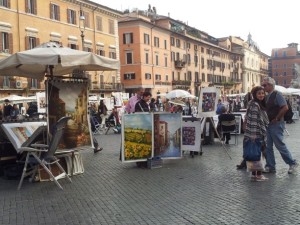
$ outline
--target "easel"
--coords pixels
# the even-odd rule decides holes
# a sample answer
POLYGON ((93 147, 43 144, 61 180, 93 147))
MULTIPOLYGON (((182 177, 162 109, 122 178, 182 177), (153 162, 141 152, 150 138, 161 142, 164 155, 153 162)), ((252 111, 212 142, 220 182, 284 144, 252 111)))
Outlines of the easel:
POLYGON ((203 133, 205 125, 205 124, 207 121, 208 119, 210 123, 211 122, 212 125, 215 133, 216 133, 221 144, 226 153, 230 159, 232 159, 228 151, 228 150, 222 141, 218 131, 217 131, 214 121, 212 117, 202 117, 201 120, 201 134, 203 134, 203 138, 205 134, 203 133))

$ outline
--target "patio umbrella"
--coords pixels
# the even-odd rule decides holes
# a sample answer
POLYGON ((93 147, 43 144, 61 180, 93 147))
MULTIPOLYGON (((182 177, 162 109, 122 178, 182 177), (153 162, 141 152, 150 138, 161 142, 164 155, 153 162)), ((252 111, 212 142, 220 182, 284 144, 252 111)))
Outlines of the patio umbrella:
POLYGON ((178 98, 187 98, 191 96, 191 94, 187 91, 179 89, 175 89, 177 90, 173 90, 168 93, 167 93, 165 97, 169 99, 178 98))
POLYGON ((0 60, 0 75, 5 76, 20 76, 41 79, 43 79, 46 74, 53 76, 58 76, 72 73, 73 70, 94 71, 100 71, 117 70, 119 67, 119 61, 94 54, 90 52, 81 51, 68 48, 62 47, 56 43, 50 42, 41 45, 33 49, 16 53, 4 59, 0 60))
POLYGON ((178 99, 174 99, 174 100, 168 102, 174 104, 175 105, 179 105, 184 107, 185 106, 187 105, 182 101, 178 99))
POLYGON ((30 102, 37 101, 36 96, 27 97, 15 95, 11 95, 3 98, 0 98, 0 103, 4 103, 5 100, 10 100, 8 101, 16 104, 19 103, 30 102))

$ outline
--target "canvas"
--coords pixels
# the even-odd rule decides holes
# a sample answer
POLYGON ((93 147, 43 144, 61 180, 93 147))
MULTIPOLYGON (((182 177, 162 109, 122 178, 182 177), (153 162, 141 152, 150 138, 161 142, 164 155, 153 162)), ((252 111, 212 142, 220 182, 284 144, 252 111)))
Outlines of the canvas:
POLYGON ((220 96, 220 90, 214 87, 209 87, 205 88, 202 88, 200 94, 199 102, 198 107, 198 113, 197 117, 199 118, 204 117, 212 117, 216 115, 216 112, 218 100, 220 96))
POLYGON ((161 113, 157 112, 159 113, 154 113, 154 156, 164 158, 178 158, 182 157, 181 146, 182 142, 181 131, 182 113, 161 113))
POLYGON ((182 124, 182 151, 193 151, 200 152, 201 148, 201 121, 183 121, 182 124))
POLYGON ((153 157, 153 114, 147 113, 137 113, 133 114, 124 114, 122 117, 122 162, 128 162, 147 161, 147 159, 153 157))

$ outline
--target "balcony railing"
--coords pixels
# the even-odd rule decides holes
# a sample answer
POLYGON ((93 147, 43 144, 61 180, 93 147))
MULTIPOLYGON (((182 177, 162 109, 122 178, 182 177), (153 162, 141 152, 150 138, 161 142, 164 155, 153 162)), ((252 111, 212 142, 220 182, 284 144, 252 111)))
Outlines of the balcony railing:
POLYGON ((191 85, 191 81, 183 80, 173 80, 172 83, 173 87, 175 85, 186 86, 190 86, 191 85))
POLYGON ((93 87, 92 90, 109 91, 114 91, 118 92, 123 91, 123 84, 119 83, 107 82, 99 84, 97 84, 93 83, 92 86, 93 87))
POLYGON ((170 82, 164 81, 166 82, 160 81, 155 81, 155 85, 171 85, 171 82, 170 82))
POLYGON ((182 60, 175 60, 175 68, 179 68, 180 69, 184 67, 186 63, 186 62, 182 60))

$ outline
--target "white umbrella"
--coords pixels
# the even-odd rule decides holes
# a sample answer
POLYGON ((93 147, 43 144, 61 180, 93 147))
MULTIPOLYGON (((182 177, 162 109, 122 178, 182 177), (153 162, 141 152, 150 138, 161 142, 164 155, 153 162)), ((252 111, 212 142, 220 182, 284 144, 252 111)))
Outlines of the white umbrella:
POLYGON ((30 102, 37 101, 36 96, 27 97, 15 95, 11 95, 0 99, 0 103, 2 103, 6 100, 10 100, 8 101, 16 104, 19 103, 30 102))
POLYGON ((178 98, 186 98, 192 95, 187 91, 179 89, 175 89, 177 90, 173 90, 168 93, 167 93, 165 97, 169 99, 178 98))
POLYGON ((46 74, 58 76, 72 73, 73 70, 94 71, 98 71, 117 70, 119 67, 119 61, 94 54, 90 52, 80 51, 68 48, 62 47, 57 44, 52 42, 48 42, 33 49, 16 53, 4 59, 0 60, 0 74, 4 76, 21 76, 40 79, 43 79, 46 74))
POLYGON ((186 106, 186 104, 182 101, 178 99, 174 99, 174 100, 168 102, 174 104, 175 105, 186 106))

